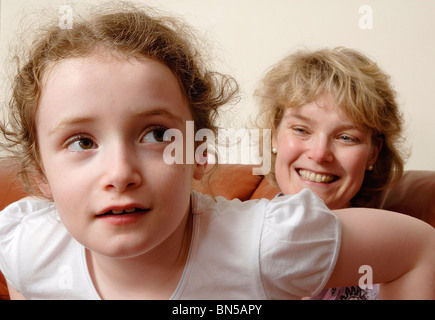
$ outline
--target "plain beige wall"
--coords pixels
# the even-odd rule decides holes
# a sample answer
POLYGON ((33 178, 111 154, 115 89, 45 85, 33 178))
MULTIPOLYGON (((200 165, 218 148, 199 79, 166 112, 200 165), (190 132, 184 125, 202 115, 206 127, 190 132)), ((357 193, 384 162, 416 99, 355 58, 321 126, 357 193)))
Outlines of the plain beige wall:
MULTIPOLYGON (((405 115, 407 143, 411 150, 411 155, 405 169, 435 170, 435 100, 434 96, 435 70, 435 1, 431 0, 361 0, 148 0, 142 2, 183 17, 198 29, 208 40, 219 71, 228 72, 240 82, 242 99, 238 105, 230 110, 222 120, 225 127, 244 127, 249 116, 255 114, 256 108, 252 98, 253 91, 265 70, 285 55, 301 47, 311 48, 345 46, 360 50, 379 63, 384 70, 391 75, 394 86, 398 93, 398 100, 405 115)), ((97 1, 15 0, 1 0, 0 58, 3 65, 9 41, 14 38, 22 13, 49 5, 55 8, 66 4, 76 9, 82 3, 93 3, 97 1)), ((2 78, 0 97, 4 101, 4 69, 0 69, 2 78)))

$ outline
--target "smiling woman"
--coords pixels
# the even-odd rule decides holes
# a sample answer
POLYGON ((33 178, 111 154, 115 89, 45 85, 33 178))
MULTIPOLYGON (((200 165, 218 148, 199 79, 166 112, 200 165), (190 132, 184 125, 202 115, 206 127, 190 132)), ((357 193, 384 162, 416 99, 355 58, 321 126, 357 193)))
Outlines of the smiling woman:
MULTIPOLYGON (((298 51, 284 58, 268 70, 256 93, 260 106, 260 114, 257 120, 257 127, 272 129, 272 139, 278 154, 272 153, 272 169, 268 178, 276 186, 278 178, 282 180, 301 172, 306 178, 317 174, 329 176, 333 182, 328 185, 330 190, 344 183, 343 188, 351 188, 345 197, 339 192, 335 197, 336 204, 325 199, 328 206, 335 208, 354 206, 373 206, 382 191, 401 177, 406 157, 403 145, 403 119, 387 74, 382 71, 376 63, 357 51, 343 47, 332 49, 323 49, 315 51, 298 51), (298 152, 300 157, 291 170, 278 174, 274 168, 286 157, 296 157, 298 152), (346 167, 350 168, 354 175, 347 176, 346 167)), ((292 192, 302 189, 295 184, 292 192)), ((326 186, 316 186, 324 190, 326 186)))
MULTIPOLYGON (((382 191, 401 177, 404 164, 404 157, 400 146, 403 120, 387 75, 372 61, 357 51, 345 48, 336 48, 313 51, 299 51, 286 57, 271 68, 265 76, 257 92, 261 106, 261 112, 258 122, 260 127, 272 127, 272 142, 273 146, 272 163, 273 170, 268 177, 271 183, 279 188, 283 194, 295 194, 306 188, 316 193, 330 209, 339 209, 355 206, 370 207, 377 203, 382 191)), ((361 299, 369 299, 378 298, 378 287, 374 290, 363 290, 355 287, 326 290, 316 299, 341 299, 349 297, 349 292, 358 292, 361 299)))
POLYGON ((284 112, 283 118, 272 140, 273 145, 277 153, 275 165, 275 175, 277 183, 284 194, 295 194, 307 187, 312 190, 323 199, 331 209, 336 209, 348 207, 350 202, 360 189, 366 173, 376 162, 382 142, 373 138, 371 134, 361 129, 345 116, 331 96, 326 94, 321 96, 314 102, 299 107, 287 108, 284 112))

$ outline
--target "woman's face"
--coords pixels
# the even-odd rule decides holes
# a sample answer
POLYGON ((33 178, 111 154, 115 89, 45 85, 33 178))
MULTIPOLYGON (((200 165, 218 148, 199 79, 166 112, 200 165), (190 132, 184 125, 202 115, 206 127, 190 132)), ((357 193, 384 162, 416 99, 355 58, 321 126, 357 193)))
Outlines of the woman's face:
POLYGON ((286 194, 295 194, 308 187, 321 198, 331 210, 348 207, 350 201, 360 189, 366 172, 376 161, 380 147, 373 144, 372 135, 359 128, 343 114, 332 97, 328 95, 322 95, 318 100, 299 107, 287 108, 276 132, 272 139, 273 147, 277 149, 275 168, 276 180, 282 192, 286 194))

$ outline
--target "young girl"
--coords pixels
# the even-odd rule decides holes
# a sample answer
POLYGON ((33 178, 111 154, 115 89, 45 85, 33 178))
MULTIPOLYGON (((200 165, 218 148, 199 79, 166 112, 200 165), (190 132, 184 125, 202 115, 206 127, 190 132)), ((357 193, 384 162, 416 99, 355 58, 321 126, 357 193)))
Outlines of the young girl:
POLYGON ((114 12, 94 14, 92 18, 81 21, 75 18, 72 30, 53 27, 38 37, 16 76, 8 121, 1 129, 22 169, 21 177, 28 187, 39 190, 43 198, 27 198, 10 205, 0 215, 0 268, 8 282, 11 298, 51 299, 290 299, 316 294, 325 286, 358 284, 360 265, 372 266, 374 282, 385 282, 385 296, 389 298, 435 298, 434 254, 435 232, 431 227, 416 219, 388 212, 353 209, 333 213, 309 190, 275 199, 244 202, 212 198, 191 191, 191 180, 203 177, 205 163, 167 165, 162 154, 170 142, 165 132, 170 128, 185 133, 187 121, 194 121, 195 129, 214 128, 213 118, 218 107, 231 99, 235 92, 232 80, 204 69, 188 39, 185 27, 169 19, 152 17, 144 10, 130 7, 114 12))
MULTIPOLYGON (((366 207, 375 207, 383 190, 401 177, 405 160, 401 150, 402 126, 403 121, 388 76, 370 59, 356 50, 340 47, 335 49, 300 50, 285 57, 268 70, 255 94, 259 98, 261 110, 258 122, 260 127, 272 128, 273 152, 271 157, 274 170, 268 177, 272 184, 279 187, 284 194, 295 194, 308 187, 321 198, 330 209, 338 209, 357 206, 366 207)), ((315 298, 332 299, 376 299, 379 294, 377 285, 373 290, 362 290, 357 286, 348 288, 335 288, 325 291, 315 298)))

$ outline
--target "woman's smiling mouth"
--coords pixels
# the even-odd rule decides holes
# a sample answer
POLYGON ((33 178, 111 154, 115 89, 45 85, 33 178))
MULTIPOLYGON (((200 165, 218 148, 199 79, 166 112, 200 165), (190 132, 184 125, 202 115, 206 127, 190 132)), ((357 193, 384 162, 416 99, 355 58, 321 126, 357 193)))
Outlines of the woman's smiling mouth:
POLYGON ((325 174, 316 173, 312 171, 301 169, 297 169, 296 171, 302 179, 313 182, 329 184, 339 179, 339 177, 338 176, 325 174))

